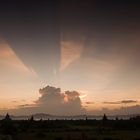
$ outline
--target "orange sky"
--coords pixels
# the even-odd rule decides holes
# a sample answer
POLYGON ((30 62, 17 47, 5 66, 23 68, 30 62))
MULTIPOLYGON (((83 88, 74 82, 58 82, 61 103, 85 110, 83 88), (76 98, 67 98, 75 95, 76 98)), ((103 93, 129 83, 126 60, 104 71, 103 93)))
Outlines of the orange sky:
MULTIPOLYGON (((110 56, 109 59, 103 60, 99 60, 92 58, 84 58, 86 59, 81 58, 82 52, 84 50, 84 46, 77 42, 63 42, 62 47, 62 51, 60 71, 60 76, 63 77, 57 80, 60 82, 55 82, 54 85, 57 84, 62 87, 62 90, 67 90, 68 88, 71 90, 77 90, 81 94, 80 96, 82 103, 83 107, 90 111, 95 110, 99 110, 103 108, 111 108, 109 109, 119 108, 125 106, 129 106, 138 105, 140 96, 139 92, 140 90, 138 86, 132 87, 125 87, 117 89, 111 87, 107 88, 113 81, 114 76, 118 74, 117 73, 123 66, 127 61, 127 57, 124 59, 120 57, 121 60, 116 59, 114 55, 110 56), (71 77, 70 72, 73 76, 76 71, 76 74, 80 73, 80 69, 76 69, 78 64, 84 72, 84 76, 89 77, 89 81, 79 81, 78 82, 72 79, 68 80, 71 77), (118 102, 124 100, 133 100, 138 102, 133 102, 129 104, 119 103, 120 104, 106 103, 103 102, 118 102), (82 82, 84 82, 84 86, 79 86, 82 82), (113 59, 110 59, 111 56, 113 59)), ((9 109, 16 108, 20 105, 25 104, 34 104, 34 102, 40 96, 38 92, 39 88, 46 84, 42 82, 40 77, 34 70, 27 67, 12 49, 9 44, 5 42, 1 42, 0 47, 0 66, 1 68, 0 73, 1 77, 0 82, 0 93, 1 91, 0 100, 1 104, 0 105, 1 110, 5 109, 9 109)))

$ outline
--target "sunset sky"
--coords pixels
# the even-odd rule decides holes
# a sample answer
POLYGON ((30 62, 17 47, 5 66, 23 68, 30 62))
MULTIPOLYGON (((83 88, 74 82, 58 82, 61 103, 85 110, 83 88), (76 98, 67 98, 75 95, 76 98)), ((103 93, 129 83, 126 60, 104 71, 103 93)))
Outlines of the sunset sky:
POLYGON ((8 111, 12 114, 18 115, 38 113, 43 113, 63 115, 93 114, 93 115, 106 113, 111 114, 133 114, 140 113, 140 7, 140 3, 136 0, 61 0, 33 0, 28 1, 24 0, 19 1, 17 0, 4 0, 0 2, 0 114, 3 114, 8 111))

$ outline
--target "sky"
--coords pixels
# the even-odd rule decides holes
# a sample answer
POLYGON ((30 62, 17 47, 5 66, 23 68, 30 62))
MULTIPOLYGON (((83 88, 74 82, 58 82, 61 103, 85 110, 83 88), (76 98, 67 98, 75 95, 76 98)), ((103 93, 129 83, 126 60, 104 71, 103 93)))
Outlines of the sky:
POLYGON ((12 114, 18 115, 38 113, 44 113, 60 115, 67 115, 90 114, 94 115, 106 113, 111 115, 116 114, 138 114, 140 111, 140 50, 140 8, 139 10, 140 2, 137 0, 82 0, 41 0, 43 1, 33 0, 28 1, 24 0, 19 1, 17 0, 2 0, 0 3, 0 84, 0 113, 3 114, 9 112, 12 114))

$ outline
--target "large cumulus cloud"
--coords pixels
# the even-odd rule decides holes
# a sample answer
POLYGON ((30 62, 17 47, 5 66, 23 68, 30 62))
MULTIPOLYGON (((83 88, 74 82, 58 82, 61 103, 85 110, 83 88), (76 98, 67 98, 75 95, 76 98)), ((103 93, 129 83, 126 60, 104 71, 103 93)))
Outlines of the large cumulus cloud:
POLYGON ((21 106, 19 107, 18 112, 15 113, 18 114, 29 114, 40 113, 44 113, 56 115, 77 115, 85 113, 85 109, 82 106, 82 105, 79 95, 80 97, 80 93, 76 91, 66 91, 63 93, 62 93, 60 88, 58 88, 50 86, 47 86, 39 90, 40 97, 35 101, 33 105, 21 106))

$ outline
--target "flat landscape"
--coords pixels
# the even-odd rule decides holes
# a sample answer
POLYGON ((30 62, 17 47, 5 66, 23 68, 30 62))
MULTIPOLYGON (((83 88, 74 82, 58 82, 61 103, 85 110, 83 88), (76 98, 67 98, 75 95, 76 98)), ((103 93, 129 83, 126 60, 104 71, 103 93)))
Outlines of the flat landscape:
POLYGON ((15 121, 9 120, 1 120, 0 125, 0 139, 3 140, 140 140, 140 120, 42 120, 36 121, 32 119, 30 120, 22 120, 18 121, 14 120, 15 121))

